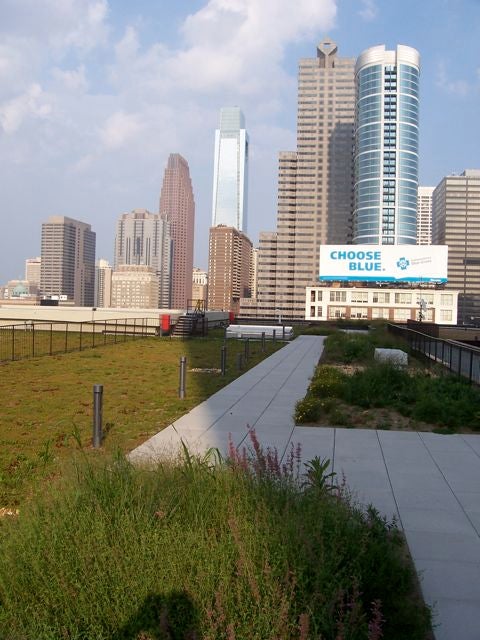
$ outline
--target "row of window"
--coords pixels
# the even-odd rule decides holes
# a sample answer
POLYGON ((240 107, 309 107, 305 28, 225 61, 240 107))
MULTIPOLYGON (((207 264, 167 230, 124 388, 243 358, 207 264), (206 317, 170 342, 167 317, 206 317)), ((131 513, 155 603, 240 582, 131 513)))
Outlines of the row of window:
MULTIPOLYGON (((345 307, 329 306, 327 313, 328 319, 338 319, 342 318, 359 319, 368 319, 368 313, 369 309, 365 307, 351 307, 349 310, 345 307)), ((404 321, 412 319, 412 309, 397 308, 393 310, 393 321, 404 321)), ((390 308, 372 308, 371 313, 371 319, 390 319, 390 308)), ((444 309, 440 309, 440 322, 452 322, 452 310, 444 309)), ((310 318, 323 317, 323 309, 320 307, 310 306, 310 318)), ((433 321, 434 315, 432 309, 428 309, 424 314, 424 320, 433 321)), ((415 309, 413 312, 415 319, 420 320, 420 311, 415 309)))
MULTIPOLYGON (((421 298, 428 304, 433 304, 435 298, 433 293, 423 292, 421 294, 401 291, 397 292, 382 291, 348 290, 343 289, 326 291, 319 289, 312 289, 310 292, 310 298, 311 302, 322 302, 324 293, 329 295, 329 302, 336 302, 368 303, 371 295, 371 302, 381 304, 395 302, 395 304, 419 304, 421 298)), ((453 294, 449 293, 442 293, 440 296, 440 306, 453 306, 453 294)))

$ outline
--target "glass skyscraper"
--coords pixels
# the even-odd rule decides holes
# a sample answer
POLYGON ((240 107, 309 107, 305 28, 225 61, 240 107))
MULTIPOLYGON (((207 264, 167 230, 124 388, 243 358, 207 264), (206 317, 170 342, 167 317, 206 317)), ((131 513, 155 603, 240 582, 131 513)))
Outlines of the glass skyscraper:
POLYGON ((212 226, 224 225, 235 228, 240 231, 247 232, 247 194, 248 172, 248 137, 245 127, 244 115, 238 107, 221 108, 220 123, 220 128, 216 130, 215 139, 214 171, 212 216, 212 226))
POLYGON ((398 45, 395 51, 387 51, 384 45, 369 48, 360 55, 356 64, 355 187, 353 225, 353 243, 358 244, 416 244, 417 230, 418 149, 419 101, 419 71, 420 57, 418 51, 408 46, 398 45))

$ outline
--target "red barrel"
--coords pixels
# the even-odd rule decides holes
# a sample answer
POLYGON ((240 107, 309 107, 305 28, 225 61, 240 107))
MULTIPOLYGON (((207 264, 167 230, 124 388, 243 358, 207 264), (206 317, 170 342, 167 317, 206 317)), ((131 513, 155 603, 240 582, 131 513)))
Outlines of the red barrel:
POLYGON ((229 323, 232 324, 235 322, 235 312, 233 311, 229 311, 229 323))
POLYGON ((168 332, 170 329, 170 322, 171 318, 169 314, 162 314, 161 319, 161 327, 162 331, 164 331, 168 332))

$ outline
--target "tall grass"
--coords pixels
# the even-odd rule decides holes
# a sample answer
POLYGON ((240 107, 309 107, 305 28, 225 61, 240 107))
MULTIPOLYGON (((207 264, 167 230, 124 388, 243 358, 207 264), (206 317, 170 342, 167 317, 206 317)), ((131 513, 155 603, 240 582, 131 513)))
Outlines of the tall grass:
POLYGON ((61 491, 32 505, 15 520, 0 522, 0 637, 6 640, 68 640, 200 638, 207 640, 326 639, 423 639, 429 626, 429 612, 413 595, 413 570, 405 561, 401 536, 393 524, 384 522, 373 509, 365 513, 354 505, 344 489, 326 490, 325 465, 310 465, 304 484, 298 474, 299 452, 294 450, 283 467, 274 452, 263 452, 253 438, 254 454, 233 452, 229 462, 213 465, 207 457, 201 460, 188 455, 177 463, 163 463, 152 469, 133 468, 121 455, 94 463, 88 456, 76 463, 73 474, 61 491))

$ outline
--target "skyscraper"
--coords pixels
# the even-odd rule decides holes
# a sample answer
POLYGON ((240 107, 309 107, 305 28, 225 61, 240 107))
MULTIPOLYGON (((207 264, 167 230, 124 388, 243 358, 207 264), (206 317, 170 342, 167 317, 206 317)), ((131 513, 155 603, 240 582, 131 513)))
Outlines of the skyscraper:
POLYGON ((113 270, 107 259, 100 259, 96 261, 95 270, 95 299, 94 303, 96 307, 108 308, 111 307, 111 297, 112 275, 113 270))
POLYGON ((231 226, 243 232, 247 232, 247 195, 248 173, 248 137, 245 127, 244 115, 238 107, 221 108, 220 121, 220 128, 215 131, 215 139, 214 169, 212 215, 212 226, 222 225, 231 226))
POLYGON ((252 244, 247 236, 233 227, 219 225, 210 228, 209 245, 208 301, 208 308, 233 311, 238 313, 240 298, 250 296, 250 282, 252 251, 252 244))
POLYGON ((40 284, 41 266, 41 257, 35 257, 26 259, 25 264, 25 280, 33 287, 39 288, 40 284))
POLYGON ((435 187, 423 186, 418 186, 417 211, 417 245, 432 245, 432 195, 435 187))
POLYGON ((115 246, 114 269, 118 270, 121 265, 142 265, 152 267, 158 278, 159 286, 157 307, 162 308, 169 308, 171 304, 171 279, 172 243, 171 224, 161 214, 153 214, 145 209, 136 209, 131 212, 122 214, 117 223, 115 246))
POLYGON ((357 244, 416 244, 417 229, 416 224, 418 173, 419 74, 420 57, 418 51, 408 46, 398 45, 395 51, 388 51, 382 45, 369 48, 359 56, 355 67, 356 87, 355 166, 355 197, 353 223, 353 242, 357 244))
POLYGON ((41 253, 41 267, 40 288, 42 295, 64 295, 78 306, 94 306, 95 252, 96 237, 90 225, 64 216, 51 216, 42 226, 41 253))
POLYGON ((181 309, 186 308, 187 302, 192 296, 192 280, 194 237, 195 205, 188 164, 186 160, 179 154, 170 154, 166 168, 161 191, 159 211, 161 216, 165 217, 170 223, 173 243, 172 276, 172 294, 171 307, 181 309))
POLYGON ((465 170, 461 175, 446 176, 435 189, 432 198, 432 244, 447 244, 449 248, 448 253, 448 282, 445 289, 455 289, 459 291, 458 310, 458 324, 478 323, 480 319, 480 169, 465 170))
MULTIPOLYGON (((337 44, 327 38, 318 44, 316 58, 301 59, 299 63, 298 86, 297 152, 281 152, 279 156, 277 233, 260 235, 258 270, 258 302, 257 315, 266 317, 279 315, 286 319, 305 318, 305 286, 317 282, 320 245, 330 243, 344 243, 350 238, 350 226, 353 201, 353 143, 355 106, 354 73, 355 59, 339 57, 337 44)), ((251 304, 247 304, 245 311, 251 314, 251 304)))

